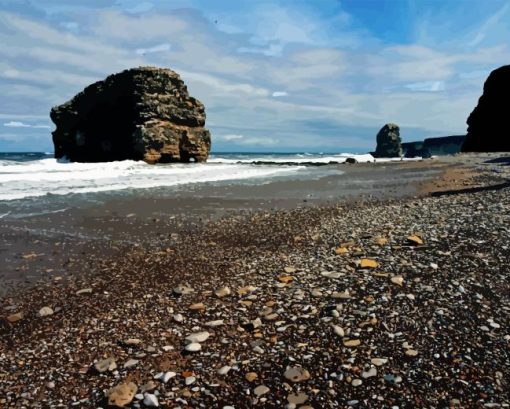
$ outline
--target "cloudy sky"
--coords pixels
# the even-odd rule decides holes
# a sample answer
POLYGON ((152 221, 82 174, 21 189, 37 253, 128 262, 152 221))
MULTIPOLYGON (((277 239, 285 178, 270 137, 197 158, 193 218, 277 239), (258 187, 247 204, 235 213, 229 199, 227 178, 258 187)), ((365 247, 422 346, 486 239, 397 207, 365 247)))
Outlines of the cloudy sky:
POLYGON ((48 115, 51 107, 66 101, 88 84, 120 70, 141 65, 154 65, 172 68, 181 74, 191 93, 206 104, 207 124, 213 135, 213 151, 366 151, 373 148, 377 131, 386 121, 399 123, 404 141, 465 132, 465 121, 480 95, 485 78, 492 69, 510 63, 510 1, 496 0, 370 0, 153 0, 0 0, 0 151, 52 151, 51 134, 53 127, 48 115))

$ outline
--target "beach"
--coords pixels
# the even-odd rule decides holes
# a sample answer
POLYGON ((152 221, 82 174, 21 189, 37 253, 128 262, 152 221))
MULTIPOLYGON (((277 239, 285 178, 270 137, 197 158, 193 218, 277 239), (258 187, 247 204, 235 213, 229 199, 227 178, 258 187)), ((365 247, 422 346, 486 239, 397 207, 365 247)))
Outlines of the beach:
POLYGON ((106 407, 120 389, 131 398, 128 407, 286 407, 290 408, 355 407, 509 407, 510 371, 509 227, 509 154, 470 154, 406 162, 329 164, 289 177, 230 183, 199 183, 168 191, 164 187, 137 195, 101 194, 71 199, 57 198, 51 203, 27 205, 26 216, 14 217, 12 211, 0 220, 3 255, 0 344, 0 407, 106 407))

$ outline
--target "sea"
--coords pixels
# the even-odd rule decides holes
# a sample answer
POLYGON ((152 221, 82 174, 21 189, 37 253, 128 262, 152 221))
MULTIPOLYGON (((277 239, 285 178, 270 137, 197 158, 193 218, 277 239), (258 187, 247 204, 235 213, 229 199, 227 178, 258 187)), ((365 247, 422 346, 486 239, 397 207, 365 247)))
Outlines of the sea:
POLYGON ((244 153, 219 152, 211 154, 206 163, 178 164, 180 163, 149 165, 142 161, 127 160, 123 161, 99 163, 73 163, 55 159, 52 152, 27 152, 25 153, 0 153, 0 219, 14 215, 27 215, 22 210, 34 207, 59 210, 64 204, 101 200, 108 196, 144 195, 163 192, 168 194, 177 189, 189 189, 198 184, 263 184, 279 179, 297 178, 301 179, 322 177, 333 174, 341 176, 344 172, 337 166, 324 166, 343 163, 349 158, 354 158, 358 162, 375 162, 374 158, 369 154, 335 153, 244 153))

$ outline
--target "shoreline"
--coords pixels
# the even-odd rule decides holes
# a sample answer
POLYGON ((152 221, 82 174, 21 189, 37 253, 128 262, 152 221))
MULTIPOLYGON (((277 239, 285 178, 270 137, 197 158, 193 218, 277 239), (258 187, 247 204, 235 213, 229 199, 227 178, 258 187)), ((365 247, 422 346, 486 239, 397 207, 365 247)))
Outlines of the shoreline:
POLYGON ((487 159, 498 155, 460 155, 419 161, 347 164, 328 166, 326 170, 318 169, 315 177, 280 179, 249 183, 201 184, 189 185, 178 190, 162 189, 124 196, 116 194, 80 196, 70 202, 59 196, 56 204, 31 207, 26 212, 35 214, 28 217, 0 219, 0 236, 5 244, 0 250, 5 266, 0 274, 0 298, 36 284, 40 281, 57 280, 80 273, 80 259, 89 262, 106 256, 112 257, 133 246, 150 249, 160 247, 163 240, 192 232, 211 221, 248 212, 275 211, 314 206, 333 206, 337 203, 425 196, 445 190, 480 186, 490 182, 482 179, 503 177, 480 168, 487 159))
MULTIPOLYGON (((89 253, 77 254, 69 276, 50 272, 47 281, 1 299, 0 348, 0 407, 47 407, 63 398, 64 406, 96 407, 103 404, 108 390, 119 383, 130 381, 157 398, 162 407, 181 405, 216 407, 281 407, 296 401, 295 407, 382 407, 401 406, 508 407, 510 317, 508 247, 510 202, 507 188, 498 187, 507 179, 508 168, 501 167, 503 173, 480 169, 480 160, 450 159, 419 164, 417 169, 437 167, 435 177, 416 182, 416 190, 402 197, 370 197, 304 202, 296 196, 292 206, 263 205, 255 200, 237 199, 245 208, 228 211, 223 203, 216 207, 205 204, 207 217, 173 216, 173 227, 161 237, 151 235, 164 227, 149 229, 136 223, 125 226, 130 206, 103 227, 123 225, 122 234, 131 237, 148 234, 150 240, 130 243, 101 260, 91 256, 104 251, 104 243, 89 253), (184 352, 186 335, 199 331, 210 332, 200 352, 184 352), (117 370, 95 373, 94 363, 109 356, 116 360, 117 370), (288 367, 300 366, 309 374, 296 382, 285 378, 288 367), (177 374, 166 383, 153 378, 160 372, 177 374), (376 260, 377 268, 361 268, 361 259, 376 260), (421 237, 424 244, 416 246, 406 238, 413 234, 421 237), (193 291, 179 296, 175 290, 181 283, 193 291), (37 312, 44 307, 51 307, 53 314, 42 317, 37 312), (214 293, 225 286, 232 292, 221 298, 214 293), (5 317, 21 312, 24 317, 12 323, 5 317), (223 376, 217 370, 230 367, 223 376), (203 303, 194 311, 189 305, 203 303), (209 323, 222 320, 216 327, 209 323)), ((363 173, 363 166, 353 165, 351 174, 363 173)), ((162 202, 147 211, 161 210, 169 202, 162 202)), ((102 226, 91 212, 89 218, 102 226)), ((36 255, 26 263, 43 258, 36 255)))

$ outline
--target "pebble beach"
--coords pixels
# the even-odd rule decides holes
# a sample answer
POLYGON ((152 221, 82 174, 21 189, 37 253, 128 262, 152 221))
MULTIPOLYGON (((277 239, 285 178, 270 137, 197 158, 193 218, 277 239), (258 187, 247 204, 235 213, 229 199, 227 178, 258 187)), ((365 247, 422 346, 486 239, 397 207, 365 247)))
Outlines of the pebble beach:
POLYGON ((56 276, 6 295, 0 301, 0 408, 104 408, 108 407, 221 408, 510 408, 510 205, 508 163, 502 160, 491 168, 454 168, 454 177, 442 174, 417 186, 417 192, 403 197, 365 197, 322 204, 273 210, 243 211, 204 222, 158 242, 158 246, 126 245, 112 257, 73 260, 82 273, 66 277, 56 276))

